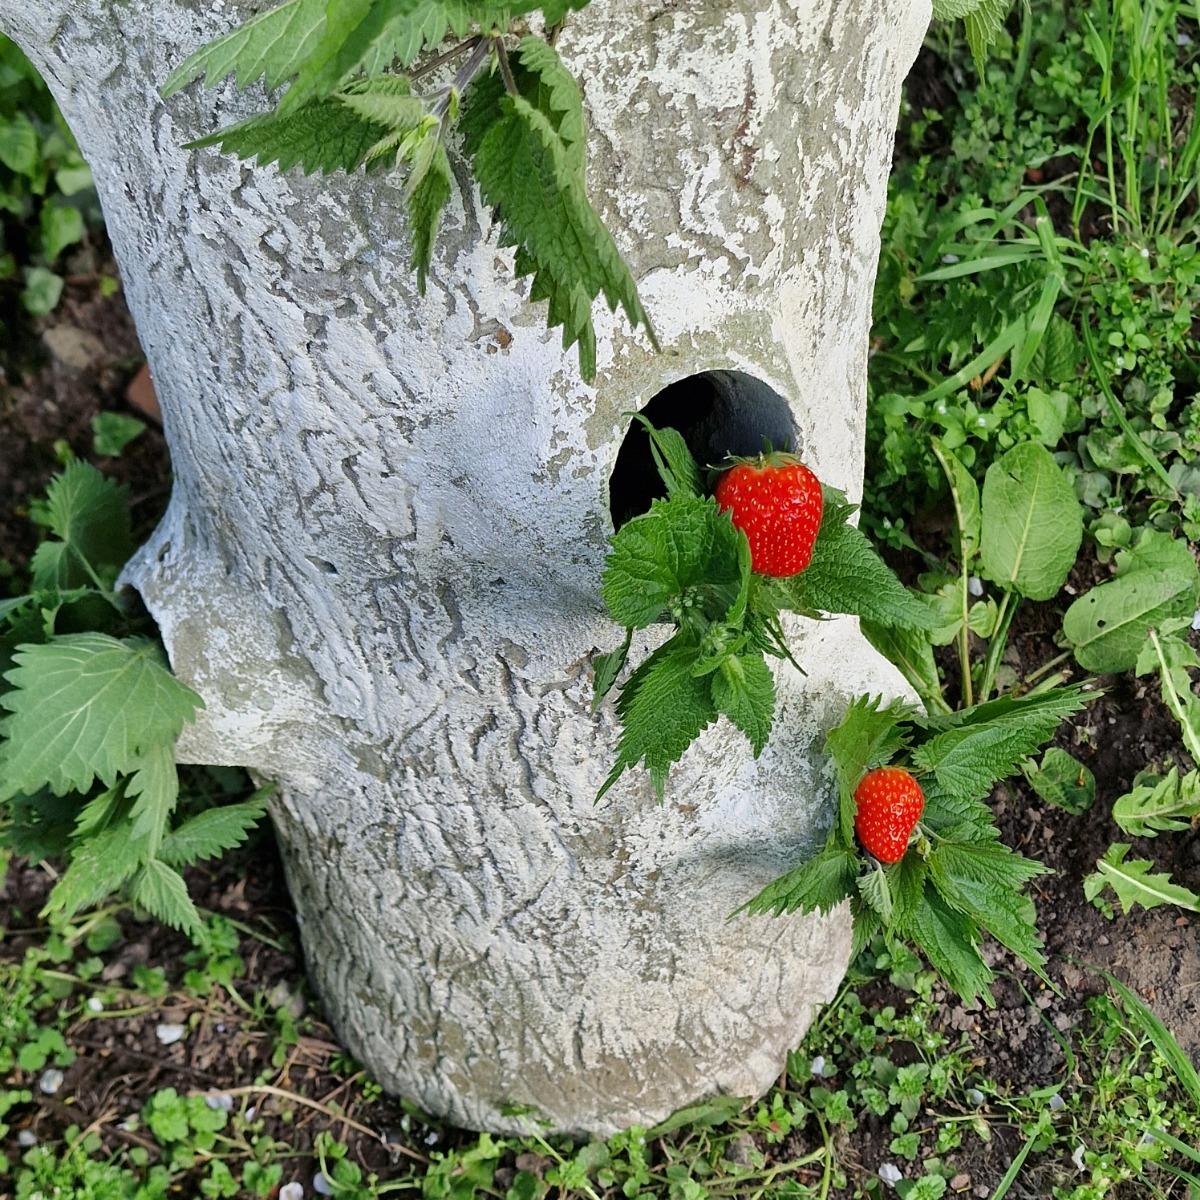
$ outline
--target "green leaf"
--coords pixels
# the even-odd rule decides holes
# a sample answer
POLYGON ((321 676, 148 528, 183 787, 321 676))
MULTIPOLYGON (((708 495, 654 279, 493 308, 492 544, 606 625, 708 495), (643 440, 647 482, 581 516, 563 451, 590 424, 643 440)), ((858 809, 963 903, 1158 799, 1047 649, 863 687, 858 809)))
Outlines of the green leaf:
POLYGON ((449 160, 443 146, 437 141, 428 165, 415 183, 410 182, 408 193, 408 213, 413 244, 413 263, 417 276, 419 293, 424 295, 433 251, 443 212, 452 192, 452 175, 449 160))
POLYGON ((107 411, 96 414, 90 423, 93 431, 93 450, 95 454, 110 457, 118 457, 128 444, 141 435, 146 428, 146 424, 137 418, 121 413, 107 411))
POLYGON ((802 573, 786 580, 775 581, 772 587, 780 606, 804 613, 843 613, 856 615, 881 625, 928 630, 934 622, 928 608, 909 592, 879 556, 865 535, 848 521, 854 510, 835 492, 827 489, 825 510, 810 564, 802 573))
POLYGON ((881 868, 877 867, 857 877, 857 887, 863 901, 878 915, 885 926, 890 925, 893 918, 894 905, 888 874, 881 868))
POLYGON ((859 861, 854 854, 832 840, 815 856, 769 884, 738 911, 753 915, 772 914, 777 916, 798 911, 813 911, 828 912, 854 893, 859 861))
POLYGON ((1031 442, 1019 444, 990 466, 985 477, 982 500, 981 567, 985 576, 1031 600, 1050 600, 1060 591, 1076 559, 1082 538, 1082 510, 1071 484, 1045 447, 1031 442))
POLYGON ((43 645, 23 645, 15 656, 18 665, 5 676, 14 689, 0 696, 0 704, 11 712, 2 725, 7 738, 0 764, 0 799, 46 786, 59 795, 72 790, 87 793, 96 777, 111 788, 121 773, 137 769, 145 752, 161 744, 171 745, 184 724, 202 704, 201 699, 171 676, 156 645, 141 638, 117 639, 96 632, 60 636, 43 645))
POLYGON ((161 922, 186 933, 195 938, 200 938, 204 931, 203 923, 189 895, 183 878, 175 869, 156 859, 151 859, 144 863, 130 884, 130 895, 132 900, 161 922))
POLYGON ((121 887, 136 872, 144 854, 144 846, 132 837, 128 823, 122 823, 82 842, 74 851, 69 866, 50 893, 43 911, 42 916, 55 914, 67 919, 84 909, 94 905, 121 887))
POLYGON ((727 716, 750 740, 756 758, 761 752, 771 733, 775 706, 775 689, 773 675, 761 652, 729 656, 711 676, 712 698, 717 712, 727 716))
POLYGON ((1133 836, 1155 837, 1161 831, 1181 831, 1191 828, 1200 818, 1200 772, 1194 769, 1181 777, 1177 768, 1173 766, 1165 776, 1149 778, 1118 799, 1113 806, 1113 818, 1123 831, 1133 836))
POLYGON ((931 965, 963 1000, 968 1003, 980 996, 989 1007, 994 1007, 990 986, 994 976, 980 955, 978 947, 979 929, 968 916, 949 907, 930 884, 926 889, 921 903, 915 905, 900 931, 919 948, 931 965))
POLYGON ((228 74, 233 74, 239 87, 245 88, 261 78, 269 90, 293 76, 315 48, 324 32, 326 0, 288 0, 284 4, 253 17, 222 37, 201 47, 172 72, 161 90, 164 100, 201 75, 207 87, 213 87, 228 74))
POLYGON ((948 905, 969 917, 1039 973, 1043 973, 1045 959, 1037 932, 1033 904, 1018 894, 1026 882, 1047 870, 1042 864, 1015 854, 1000 842, 962 842, 940 841, 929 856, 928 865, 930 880, 948 905))
POLYGON ((742 537, 726 513, 721 512, 712 499, 681 496, 655 501, 649 512, 626 523, 614 536, 602 582, 602 594, 613 620, 626 628, 641 629, 657 622, 686 589, 702 586, 737 588, 740 584, 739 541, 742 537))
POLYGON ((652 343, 657 344, 633 280, 611 236, 588 200, 581 166, 582 141, 570 141, 573 130, 582 128, 581 104, 576 90, 569 115, 549 107, 566 96, 556 75, 545 89, 540 86, 556 56, 540 38, 523 39, 516 66, 520 68, 519 88, 536 87, 537 107, 524 94, 499 96, 478 85, 472 89, 462 124, 465 145, 485 202, 495 209, 502 228, 501 245, 518 247, 517 273, 534 275, 530 299, 548 299, 550 327, 563 326, 563 348, 579 343, 581 372, 589 383, 595 376, 595 335, 591 312, 594 301, 602 294, 612 310, 622 307, 632 324, 644 326, 652 343))
POLYGON ((975 712, 960 715, 957 723, 930 738, 914 752, 913 761, 916 766, 933 772, 942 789, 954 796, 980 798, 988 794, 995 783, 1007 778, 1018 764, 1037 750, 1051 737, 1065 718, 1080 710, 1092 696, 1084 692, 1079 684, 1021 698, 1009 698, 977 706, 975 712))
POLYGON ((84 221, 80 210, 70 205, 45 203, 41 209, 39 221, 41 252, 47 263, 52 264, 66 248, 79 242, 84 237, 84 221))
POLYGON ((1146 860, 1125 860, 1131 847, 1128 843, 1114 843, 1097 863, 1097 871, 1084 878, 1084 893, 1086 898, 1102 908, 1102 894, 1106 888, 1112 888, 1124 912, 1129 913, 1136 905, 1148 909, 1167 904, 1173 904, 1191 911, 1200 912, 1200 896, 1184 887, 1174 884, 1166 873, 1152 873, 1153 864, 1146 860))
POLYGON ((73 836, 77 839, 84 839, 92 836, 105 829, 122 807, 125 795, 124 780, 115 786, 104 791, 86 803, 79 813, 74 825, 73 836))
POLYGON ((914 851, 909 851, 900 861, 885 868, 892 905, 891 922, 897 926, 904 926, 918 905, 922 904, 928 871, 926 860, 914 851))
POLYGON ((698 466, 682 435, 674 428, 666 427, 659 429, 640 413, 635 413, 632 418, 643 426, 656 467, 667 489, 668 498, 678 495, 697 497, 702 496, 704 491, 698 466))
POLYGON ((187 144, 187 148, 194 149, 216 146, 243 159, 255 159, 261 166, 276 162, 282 172, 299 165, 306 175, 319 171, 326 174, 339 170, 350 172, 363 164, 381 138, 381 125, 362 117, 336 98, 324 98, 284 114, 266 112, 187 144))
POLYGON ((649 772, 658 797, 662 799, 668 770, 717 716, 708 678, 693 676, 692 670, 698 659, 698 646, 677 636, 658 649, 640 666, 623 689, 616 706, 624 726, 618 748, 618 761, 597 795, 598 801, 627 768, 643 763, 649 772))
POLYGON ((172 741, 161 741, 149 747, 137 761, 136 768, 127 785, 126 792, 133 801, 130 816, 134 836, 146 844, 151 855, 157 853, 178 799, 178 780, 172 741))
POLYGON ((926 706, 931 709, 945 708, 941 682, 928 632, 887 626, 864 620, 860 628, 870 644, 898 668, 926 706))
POLYGON ((1089 590, 1069 607, 1063 619, 1063 633, 1074 649, 1076 659, 1084 669, 1104 673, 1114 673, 1134 667, 1150 629, 1191 617, 1200 601, 1200 574, 1187 542, 1157 531, 1146 530, 1135 548, 1117 553, 1114 578, 1089 590))
POLYGON ((45 316, 56 308, 61 298, 64 286, 64 280, 61 276, 42 266, 24 267, 23 272, 25 282, 21 294, 22 305, 31 316, 45 316))
POLYGON ((633 630, 627 630, 623 643, 613 651, 596 655, 593 660, 594 687, 593 712, 597 710, 616 682, 626 664, 632 639, 633 630))
POLYGON ((32 122, 24 112, 16 111, 0 120, 0 163, 19 175, 31 176, 35 174, 40 162, 38 137, 32 122))
POLYGON ((981 513, 979 489, 974 479, 960 460, 937 439, 933 439, 931 446, 947 478, 955 511, 959 536, 961 565, 965 568, 970 564, 979 549, 981 536, 981 513))
POLYGON ((161 860, 178 868, 203 859, 215 858, 243 843, 250 832, 262 818, 266 810, 266 800, 273 788, 262 789, 246 801, 210 809, 198 814, 171 831, 163 841, 159 854, 161 860))
POLYGON ((67 589, 96 582, 92 573, 105 583, 110 583, 133 550, 126 490, 115 484, 89 463, 73 460, 49 485, 44 511, 51 532, 59 541, 45 541, 38 548, 30 565, 34 589, 67 589))
POLYGON ((900 701, 894 700, 885 705, 881 697, 859 696, 849 705, 841 723, 826 736, 826 749, 834 761, 840 793, 838 830, 844 846, 853 846, 855 809, 853 795, 863 775, 872 768, 889 763, 905 744, 905 735, 900 725, 912 712, 900 701))
POLYGON ((993 840, 997 835, 992 810, 977 797, 964 797, 948 792, 934 780, 925 779, 924 783, 925 805, 921 820, 924 827, 944 837, 953 837, 959 840, 993 840))
POLYGON ((978 72, 982 76, 987 53, 991 46, 995 44, 1003 28, 1004 20, 1012 4, 1012 0, 980 0, 975 8, 964 17, 966 35, 978 72))
POLYGON ((1092 771, 1067 752, 1057 747, 1052 747, 1046 750, 1038 767, 1027 766, 1024 773, 1026 778, 1038 796, 1050 804, 1070 813, 1078 815, 1090 809, 1095 800, 1096 782, 1092 771))

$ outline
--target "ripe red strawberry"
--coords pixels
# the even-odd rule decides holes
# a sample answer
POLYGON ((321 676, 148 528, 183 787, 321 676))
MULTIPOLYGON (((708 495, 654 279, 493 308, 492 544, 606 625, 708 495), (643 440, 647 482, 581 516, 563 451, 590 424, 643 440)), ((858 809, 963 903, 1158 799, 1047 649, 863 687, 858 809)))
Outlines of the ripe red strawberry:
POLYGON ((890 864, 898 861, 904 856, 913 830, 923 811, 925 802, 922 789, 911 773, 899 767, 882 767, 868 772, 859 783, 854 795, 856 806, 855 829, 862 846, 881 862, 890 864))
POLYGON ((823 498, 820 484, 813 472, 792 455, 774 452, 749 461, 740 460, 721 476, 714 493, 718 506, 730 512, 733 524, 746 533, 750 545, 752 570, 760 574, 780 578, 793 576, 803 571, 810 563, 823 512, 823 498))

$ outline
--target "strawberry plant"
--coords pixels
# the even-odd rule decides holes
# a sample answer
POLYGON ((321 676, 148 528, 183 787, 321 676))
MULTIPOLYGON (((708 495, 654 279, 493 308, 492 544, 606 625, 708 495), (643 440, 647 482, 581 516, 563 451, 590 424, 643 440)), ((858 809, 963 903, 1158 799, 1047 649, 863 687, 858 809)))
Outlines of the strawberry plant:
POLYGON ((117 891, 163 922, 201 938, 204 927, 179 872, 185 865, 218 855, 242 842, 264 812, 266 791, 239 803, 179 815, 180 787, 174 752, 175 739, 203 702, 172 675, 147 619, 136 612, 128 594, 116 591, 115 580, 133 545, 125 493, 87 462, 69 460, 33 514, 48 533, 30 563, 28 591, 0 600, 0 758, 0 843, 31 859, 66 858, 69 863, 49 896, 47 911, 64 920, 117 891))
POLYGON ((746 735, 756 756, 772 732, 776 689, 767 658, 793 661, 779 614, 855 614, 889 627, 920 629, 930 626, 929 610, 907 591, 850 520, 855 510, 835 488, 817 497, 815 475, 796 463, 733 464, 717 484, 715 496, 705 495, 700 469, 679 432, 646 423, 667 494, 644 514, 627 522, 614 535, 602 582, 602 596, 612 618, 627 631, 623 644, 594 663, 597 705, 621 678, 635 632, 671 622, 675 633, 636 668, 623 685, 615 706, 623 725, 616 764, 600 791, 601 797, 629 767, 644 764, 661 798, 669 768, 719 715, 725 717, 746 735), (750 471, 754 491, 765 485, 771 493, 770 505, 753 508, 744 481, 750 471), (759 562, 769 573, 756 571, 751 537, 758 543, 759 562), (767 512, 779 518, 776 528, 767 529, 767 512))
MULTIPOLYGON (((586 123, 580 87, 554 49, 559 31, 571 13, 587 8, 588 0, 287 0, 197 50, 173 71, 162 87, 164 99, 198 78, 211 87, 229 75, 243 88, 261 82, 269 89, 285 88, 275 109, 189 143, 192 148, 217 146, 244 159, 309 173, 403 168, 414 269, 423 292, 444 208, 452 195, 453 177, 446 148, 450 131, 460 125, 463 149, 485 202, 494 209, 502 229, 501 245, 514 248, 516 278, 531 277, 530 300, 546 302, 549 328, 562 327, 564 349, 577 344, 581 374, 590 382, 597 368, 592 308, 601 296, 611 311, 619 309, 657 345, 635 283, 616 244, 586 192, 586 123), (525 32, 532 17, 539 17, 543 36, 525 32)), ((973 53, 980 59, 997 37, 1012 0, 936 0, 936 16, 963 20, 973 53)))

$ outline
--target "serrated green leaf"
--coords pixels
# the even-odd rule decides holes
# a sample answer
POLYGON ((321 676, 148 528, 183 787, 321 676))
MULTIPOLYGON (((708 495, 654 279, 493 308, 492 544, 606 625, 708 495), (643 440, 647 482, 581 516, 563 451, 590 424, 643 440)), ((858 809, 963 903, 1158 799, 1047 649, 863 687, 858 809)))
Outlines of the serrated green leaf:
POLYGON ((1063 633, 1074 649, 1076 660, 1086 669, 1109 674, 1134 667, 1150 628, 1161 628, 1164 624, 1192 616, 1200 599, 1200 574, 1187 543, 1159 531, 1146 530, 1135 548, 1117 554, 1114 578, 1089 590, 1069 607, 1063 619, 1063 633))
POLYGON ((1045 959, 1037 932, 1034 908, 1030 901, 1019 894, 1026 882, 1047 870, 1042 864, 1018 855, 999 842, 962 842, 940 841, 928 858, 929 879, 948 905, 969 917, 1039 973, 1044 974, 1045 959))
POLYGON ((76 839, 84 839, 95 835, 104 829, 116 815, 123 805, 125 793, 124 781, 120 781, 115 787, 109 788, 87 802, 79 812, 74 826, 73 835, 76 839))
POLYGON ((158 857, 164 862, 178 868, 203 859, 214 858, 242 844, 265 814, 267 797, 272 789, 263 789, 246 801, 210 809, 191 818, 170 832, 163 841, 158 857))
POLYGON ((1138 906, 1149 909, 1166 904, 1173 904, 1191 911, 1200 912, 1200 895, 1172 882, 1167 873, 1153 873, 1153 864, 1146 860, 1125 860, 1131 846, 1126 843, 1114 843, 1097 863, 1097 871, 1084 878, 1084 893, 1087 900, 1097 903, 1106 888, 1112 888, 1125 914, 1138 906))
POLYGON ((902 724, 911 714, 911 709, 899 701, 894 700, 885 705, 881 697, 859 696, 849 705, 841 723, 826 736, 826 749, 834 761, 839 787, 839 810, 838 829, 843 846, 853 846, 855 809, 853 794, 866 770, 889 763, 905 744, 905 734, 902 724))
POLYGON ((877 913, 869 907, 858 897, 851 897, 852 931, 850 961, 853 965, 862 953, 868 948, 873 938, 882 931, 883 925, 877 913))
POLYGON ((352 171, 364 163, 381 136, 381 126, 348 108, 337 98, 323 98, 286 114, 268 113, 259 115, 189 143, 187 148, 194 149, 216 146, 243 159, 254 159, 261 165, 276 163, 282 172, 298 165, 306 175, 319 171, 328 174, 338 170, 352 171))
POLYGON ((892 905, 891 923, 899 927, 904 926, 917 906, 922 902, 928 870, 926 860, 914 851, 908 851, 900 861, 885 868, 892 905))
POLYGON ((962 719, 959 723, 936 734, 914 751, 913 763, 922 769, 932 771, 942 789, 957 798, 981 798, 987 795, 994 784, 1008 777, 1017 765, 1036 751, 1051 737, 1065 718, 1080 710, 1092 698, 1077 685, 1057 688, 1030 697, 1006 698, 1007 703, 992 702, 979 706, 975 718, 985 711, 983 719, 962 719))
POLYGON ((613 651, 596 655, 593 660, 594 689, 593 712, 596 710, 615 684, 626 664, 632 639, 633 630, 627 630, 623 643, 613 651))
POLYGON ((628 522, 614 535, 602 582, 602 594, 613 620, 627 628, 642 629, 660 620, 672 602, 679 599, 688 588, 739 588, 741 580, 739 553, 740 534, 712 499, 681 496, 655 501, 649 512, 628 522))
POLYGON ((704 494, 699 468, 682 435, 675 429, 669 427, 657 428, 641 414, 637 413, 634 418, 643 428, 657 469, 667 491, 668 497, 679 495, 699 497, 704 494))
POLYGON ((1052 599, 1061 589, 1077 557, 1082 538, 1082 509, 1071 484, 1045 447, 1029 442, 1017 445, 989 467, 985 477, 982 499, 981 570, 991 580, 1032 600, 1052 599))
POLYGON ((1118 799, 1113 806, 1113 818, 1123 831, 1133 836, 1153 837, 1163 831, 1181 831, 1191 828, 1200 818, 1200 772, 1194 769, 1181 777, 1177 768, 1173 766, 1165 776, 1149 778, 1118 799))
POLYGON ((137 760, 135 769, 127 784, 126 793, 133 801, 130 816, 134 836, 146 844, 151 855, 157 853, 178 799, 178 779, 172 742, 162 741, 149 747, 137 760))
POLYGON ((597 800, 604 795, 626 769, 642 763, 649 772, 658 798, 662 798, 669 769, 716 717, 709 679, 691 674, 699 656, 697 646, 678 635, 656 650, 637 670, 623 689, 616 706, 623 723, 616 764, 600 790, 597 800))
POLYGON ((843 613, 856 615, 881 625, 928 630, 934 623, 928 608, 909 592, 880 557, 865 535, 848 521, 855 510, 836 494, 827 490, 826 506, 810 564, 803 572, 789 579, 776 581, 773 586, 781 606, 803 613, 843 613))
POLYGON ((109 584, 133 550, 126 489, 115 484, 89 463, 73 460, 50 483, 43 512, 56 541, 45 541, 38 547, 31 564, 31 576, 34 589, 69 589, 94 583, 97 578, 109 584))
POLYGON ((951 988, 967 1003, 979 997, 990 1007, 995 1007, 989 985, 995 977, 980 955, 978 947, 979 929, 969 917, 949 907, 941 898, 931 884, 925 890, 922 900, 909 914, 900 932, 912 941, 951 988))
POLYGON ((995 44, 1002 29, 1005 18, 1012 4, 1012 0, 979 0, 973 10, 964 16, 965 29, 968 43, 978 71, 982 76, 988 50, 995 44))
POLYGON ((772 728, 776 697, 773 674, 760 652, 729 656, 711 676, 712 698, 717 712, 729 718, 736 727, 747 735, 756 758, 765 746, 772 728))
POLYGON ((893 918, 894 905, 888 876, 883 869, 877 867, 860 875, 856 880, 859 893, 863 901, 878 915, 885 926, 890 925, 893 918))
POLYGON ((870 644, 898 668, 928 709, 934 710, 945 707, 940 678, 928 632, 880 625, 864 620, 861 624, 862 632, 870 644))
POLYGON ((82 842, 74 852, 69 866, 52 890, 43 910, 42 916, 54 914, 68 919, 78 912, 95 904, 117 890, 134 874, 143 858, 145 849, 132 835, 128 823, 122 823, 82 842))
POLYGON ((1078 815, 1090 809, 1095 800, 1096 782, 1092 771, 1067 752, 1057 747, 1047 748, 1039 766, 1025 768, 1026 778, 1037 794, 1048 803, 1070 813, 1078 815))
POLYGON ((161 922, 197 938, 202 937, 204 925, 188 893, 183 877, 170 866, 156 859, 148 859, 131 882, 129 891, 132 900, 161 922))
POLYGON ((943 837, 952 837, 958 840, 991 840, 998 836, 992 811, 981 799, 954 795, 939 786, 935 780, 926 780, 924 785, 925 797, 925 807, 921 819, 923 826, 943 837))
POLYGON ((107 411, 94 415, 91 422, 93 434, 93 450, 95 454, 110 457, 119 456, 126 446, 145 431, 146 423, 136 418, 122 413, 107 411))
POLYGON ((324 30, 326 0, 289 0, 248 20, 224 36, 202 46, 171 73, 161 90, 164 100, 202 75, 206 86, 213 87, 226 75, 233 74, 239 86, 244 88, 261 78, 269 90, 293 76, 315 48, 324 30))
POLYGON ((7 740, 0 758, 0 799, 46 786, 59 795, 69 791, 88 792, 95 778, 112 788, 119 774, 136 769, 145 753, 155 746, 172 744, 185 722, 191 720, 203 701, 170 674, 156 645, 141 638, 119 640, 97 632, 60 636, 45 644, 21 646, 15 657, 18 665, 5 676, 14 688, 0 697, 0 703, 11 713, 2 724, 7 740))
POLYGON ((786 913, 814 911, 828 912, 854 893, 859 861, 854 854, 831 840, 817 855, 769 884, 738 911, 754 915, 771 914, 778 916, 786 913))
POLYGON ((424 294, 434 246, 443 211, 452 193, 452 176, 450 164, 444 148, 438 141, 426 169, 408 193, 408 212, 413 243, 413 262, 417 276, 419 293, 424 294))

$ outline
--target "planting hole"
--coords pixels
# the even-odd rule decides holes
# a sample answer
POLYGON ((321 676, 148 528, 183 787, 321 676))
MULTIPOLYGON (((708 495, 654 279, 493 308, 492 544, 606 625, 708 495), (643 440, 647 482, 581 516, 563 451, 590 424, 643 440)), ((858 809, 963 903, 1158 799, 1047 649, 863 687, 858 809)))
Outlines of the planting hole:
MULTIPOLYGON (((729 454, 752 456, 760 452, 767 440, 776 449, 795 449, 796 427, 787 402, 769 385, 740 371, 705 371, 677 381, 655 395, 640 412, 658 428, 676 428, 702 468, 719 465, 729 454)), ((610 477, 610 511, 615 529, 649 509, 652 501, 666 494, 651 453, 649 437, 640 422, 631 420, 610 477)))

